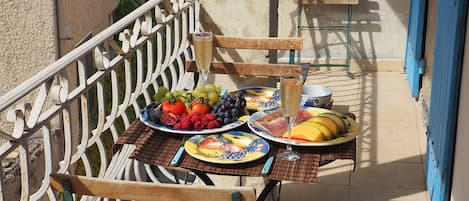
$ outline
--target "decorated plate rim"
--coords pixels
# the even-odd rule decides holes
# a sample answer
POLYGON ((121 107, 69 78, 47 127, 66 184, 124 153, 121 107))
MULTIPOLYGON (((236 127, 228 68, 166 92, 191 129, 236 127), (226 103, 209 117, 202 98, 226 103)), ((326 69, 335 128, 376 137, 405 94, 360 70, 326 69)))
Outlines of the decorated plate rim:
MULTIPOLYGON (((194 158, 199 160, 216 164, 237 164, 251 162, 262 158, 270 152, 270 144, 264 139, 254 134, 244 132, 240 131, 227 131, 229 132, 224 132, 227 133, 240 133, 246 136, 246 135, 251 137, 254 139, 260 139, 264 145, 268 146, 267 147, 265 152, 259 152, 263 154, 262 155, 258 157, 247 160, 242 160, 244 159, 238 160, 233 160, 227 159, 223 161, 216 161, 212 160, 209 158, 198 155, 189 151, 186 145, 186 143, 193 138, 201 137, 201 136, 205 138, 211 136, 209 135, 195 135, 190 138, 184 143, 185 151, 187 154, 194 158)), ((221 134, 212 134, 215 135, 222 135, 223 133, 219 133, 221 134)))
POLYGON ((155 123, 150 120, 147 113, 146 114, 147 108, 146 106, 144 109, 142 109, 139 115, 139 118, 145 125, 157 130, 178 134, 192 135, 203 134, 210 134, 228 131, 243 125, 247 122, 247 117, 248 115, 241 116, 238 120, 229 124, 223 125, 222 127, 210 129, 194 130, 190 130, 174 129, 168 126, 160 124, 155 123))
MULTIPOLYGON (((273 90, 275 94, 276 89, 277 90, 279 89, 274 87, 256 86, 248 86, 246 87, 242 87, 236 90, 237 91, 244 91, 252 89, 265 90, 273 90)), ((257 106, 253 107, 249 107, 246 109, 250 110, 253 110, 260 111, 273 109, 278 107, 278 105, 274 105, 276 106, 266 107, 261 107, 257 106)))

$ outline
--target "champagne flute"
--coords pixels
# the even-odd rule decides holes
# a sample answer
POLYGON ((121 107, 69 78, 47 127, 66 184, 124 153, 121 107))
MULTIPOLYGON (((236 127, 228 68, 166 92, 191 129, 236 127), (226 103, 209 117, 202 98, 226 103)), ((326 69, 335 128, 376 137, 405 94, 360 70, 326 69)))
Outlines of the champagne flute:
MULTIPOLYGON (((289 72, 280 78, 280 90, 281 106, 285 120, 286 119, 288 140, 291 141, 291 135, 292 127, 294 126, 295 122, 298 112, 301 98, 302 90, 302 76, 297 74, 293 74, 289 72)), ((292 145, 287 143, 286 147, 286 151, 278 154, 277 156, 280 160, 284 160, 293 161, 300 159, 300 155, 297 153, 292 151, 292 145)))
POLYGON ((205 86, 210 69, 211 62, 212 58, 212 54, 213 44, 212 45, 213 36, 211 32, 198 32, 193 34, 193 43, 195 50, 195 56, 196 64, 202 79, 202 86, 205 86))

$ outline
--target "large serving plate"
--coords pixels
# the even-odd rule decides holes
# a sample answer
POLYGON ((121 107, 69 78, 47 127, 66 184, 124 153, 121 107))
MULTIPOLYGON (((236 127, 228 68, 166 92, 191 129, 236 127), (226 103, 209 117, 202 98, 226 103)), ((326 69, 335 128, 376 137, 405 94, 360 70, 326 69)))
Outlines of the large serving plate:
POLYGON ((263 139, 255 135, 243 132, 235 131, 230 131, 225 133, 210 135, 195 135, 185 142, 184 146, 185 150, 190 156, 203 161, 220 164, 235 164, 248 162, 262 158, 263 156, 267 154, 270 148, 269 144, 263 139))
MULTIPOLYGON (((361 133, 358 125, 355 120, 349 117, 346 118, 350 124, 350 132, 343 135, 343 137, 339 137, 331 140, 320 142, 303 141, 295 140, 289 140, 286 138, 278 137, 273 135, 257 123, 256 124, 256 120, 269 114, 275 112, 281 108, 271 110, 259 111, 251 115, 248 121, 248 125, 251 130, 258 135, 266 139, 276 142, 298 146, 328 146, 335 145, 347 142, 356 138, 361 133)), ((323 113, 337 113, 337 112, 326 109, 314 107, 307 107, 306 110, 314 116, 323 113)))
POLYGON ((255 86, 251 87, 246 87, 238 89, 239 92, 244 92, 244 96, 246 100, 246 106, 248 110, 252 110, 257 111, 266 110, 274 108, 279 106, 278 105, 280 100, 279 95, 279 90, 275 88, 267 87, 262 87, 255 86))
POLYGON ((146 108, 140 112, 140 116, 139 117, 142 122, 146 125, 154 129, 166 132, 181 134, 193 135, 196 134, 209 134, 222 132, 231 130, 245 124, 249 116, 248 115, 242 116, 236 121, 218 128, 209 129, 195 130, 187 130, 173 129, 172 127, 161 124, 156 123, 150 120, 148 113, 148 109, 146 108))

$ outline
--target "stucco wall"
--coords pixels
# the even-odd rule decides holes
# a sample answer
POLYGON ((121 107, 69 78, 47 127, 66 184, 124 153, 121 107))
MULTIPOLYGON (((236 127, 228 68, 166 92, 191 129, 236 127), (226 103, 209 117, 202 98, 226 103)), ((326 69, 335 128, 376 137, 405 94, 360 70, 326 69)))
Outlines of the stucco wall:
POLYGON ((44 67, 55 61, 56 57, 55 16, 54 4, 52 0, 41 1, 19 0, 12 1, 10 0, 1 0, 0 3, 0 53, 0 75, 2 75, 0 82, 0 96, 4 94, 36 73, 44 67))
MULTIPOLYGON (((402 71, 402 62, 404 58, 409 0, 360 0, 359 5, 353 6, 352 25, 352 59, 360 63, 360 69, 384 71, 402 71)), ((204 28, 219 34, 243 36, 254 36, 267 37, 269 33, 269 4, 277 0, 259 0, 255 1, 243 0, 233 0, 219 1, 201 0, 202 8, 201 22, 204 28)), ((333 62, 342 62, 345 57, 344 37, 344 32, 338 31, 309 32, 305 31, 302 33, 304 40, 304 49, 301 57, 310 58, 303 61, 311 61, 311 58, 327 58, 333 62)), ((320 4, 305 9, 303 13, 303 24, 336 24, 344 25, 346 17, 346 6, 333 6, 320 4)), ((297 33, 297 24, 298 14, 297 5, 294 0, 279 0, 278 5, 278 37, 295 37, 297 33)), ((245 60, 266 60, 265 54, 249 54, 245 60)), ((221 57, 228 57, 235 58, 239 56, 244 58, 242 53, 222 52, 221 57)), ((280 61, 285 61, 286 55, 282 53, 280 61)), ((355 68, 359 66, 354 64, 355 68)))
MULTIPOLYGON (((83 0, 51 0, 41 1, 19 0, 0 0, 0 36, 3 40, 0 40, 0 76, 0 97, 53 62, 59 57, 70 51, 88 32, 98 33, 110 24, 112 13, 118 5, 119 0, 105 1, 83 0)), ((39 151, 32 159, 39 158, 38 160, 33 160, 30 165, 31 169, 36 171, 31 172, 31 188, 35 191, 42 182, 43 172, 43 152, 39 151)), ((13 200, 19 200, 20 185, 17 179, 10 179, 2 188, 2 192, 6 198, 13 200)), ((76 68, 69 68, 67 72, 71 89, 76 82, 76 68)), ((5 113, 0 113, 0 128, 8 132, 12 129, 4 126, 5 113)), ((29 143, 31 148, 37 151, 42 148, 39 142, 29 143)), ((54 144, 59 144, 61 140, 59 134, 52 139, 54 144)), ((78 118, 77 108, 72 106, 72 117, 78 118)), ((35 96, 24 98, 24 102, 34 102, 35 96)), ((61 160, 59 154, 53 154, 57 161, 61 160)), ((78 137, 78 127, 76 126, 74 131, 78 137)), ((9 177, 18 174, 9 172, 9 177)), ((78 120, 72 118, 71 121, 78 122, 78 120)), ((18 157, 13 153, 11 157, 18 157)), ((59 153, 63 152, 55 150, 59 153)))
POLYGON ((108 26, 111 22, 112 12, 117 8, 119 0, 102 0, 98 1, 94 0, 58 0, 58 21, 61 55, 65 54, 74 48, 77 43, 90 32, 91 32, 95 35, 108 26))

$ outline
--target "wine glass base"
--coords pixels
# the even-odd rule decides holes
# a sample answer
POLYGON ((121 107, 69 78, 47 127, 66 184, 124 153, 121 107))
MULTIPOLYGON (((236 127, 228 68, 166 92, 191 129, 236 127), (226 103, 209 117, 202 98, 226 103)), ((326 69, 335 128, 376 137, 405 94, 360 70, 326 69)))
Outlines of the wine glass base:
POLYGON ((300 159, 300 155, 298 153, 291 151, 287 151, 277 154, 277 158, 281 160, 291 161, 295 161, 300 159))

